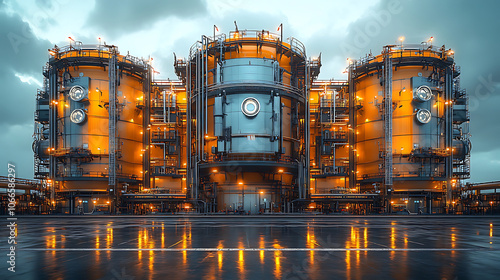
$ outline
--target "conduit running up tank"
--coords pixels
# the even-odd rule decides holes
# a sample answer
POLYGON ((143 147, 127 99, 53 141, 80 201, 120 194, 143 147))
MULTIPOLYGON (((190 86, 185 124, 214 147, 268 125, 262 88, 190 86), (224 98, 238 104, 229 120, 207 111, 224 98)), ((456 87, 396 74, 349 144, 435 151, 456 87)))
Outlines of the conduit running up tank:
MULTIPOLYGON (((267 31, 230 31, 229 38, 222 34, 214 39, 205 36, 191 48, 186 74, 179 77, 186 80, 188 92, 188 135, 192 144, 188 148, 188 182, 192 199, 202 201, 209 211, 250 211, 254 213, 261 211, 291 211, 292 202, 306 201, 308 187, 308 150, 309 142, 308 89, 310 82, 318 73, 319 68, 309 68, 304 45, 292 37, 288 42, 283 42, 281 36, 267 31)), ((301 203, 297 203, 292 207, 298 207, 301 203)))
POLYGON ((50 51, 51 57, 44 73, 47 80, 47 92, 39 100, 49 99, 48 122, 48 134, 35 141, 36 152, 40 158, 49 158, 50 166, 49 179, 54 181, 58 191, 69 195, 69 205, 63 205, 69 212, 73 212, 76 206, 81 206, 84 211, 91 211, 95 205, 113 204, 113 197, 122 190, 139 188, 143 181, 144 155, 148 149, 147 133, 142 133, 148 120, 144 118, 149 90, 149 64, 145 61, 129 56, 120 55, 116 46, 98 45, 85 45, 78 42, 60 49, 56 47, 50 51), (97 194, 107 198, 99 200, 97 194))

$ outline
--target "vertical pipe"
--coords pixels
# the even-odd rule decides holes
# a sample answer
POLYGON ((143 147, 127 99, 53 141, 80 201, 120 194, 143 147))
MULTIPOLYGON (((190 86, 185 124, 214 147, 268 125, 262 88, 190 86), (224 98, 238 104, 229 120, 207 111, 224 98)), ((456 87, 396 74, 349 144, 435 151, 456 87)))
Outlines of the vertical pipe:
POLYGON ((349 158, 349 168, 348 172, 349 178, 349 188, 355 188, 357 184, 356 181, 356 175, 355 171, 356 167, 356 156, 354 152, 354 147, 356 144, 356 135, 355 131, 357 127, 357 123, 356 119, 357 111, 355 101, 355 85, 354 80, 355 62, 351 62, 349 66, 348 77, 349 85, 349 96, 348 100, 349 104, 349 120, 350 126, 348 130, 349 158))
MULTIPOLYGON (((56 149, 57 143, 57 108, 54 108, 52 101, 56 99, 58 90, 57 77, 58 70, 54 66, 50 66, 49 75, 49 131, 49 147, 56 149)), ((55 200, 55 189, 57 170, 57 162, 55 157, 51 152, 49 155, 49 177, 52 181, 50 189, 51 202, 55 200)))
POLYGON ((166 112, 167 114, 166 109, 166 91, 164 90, 162 91, 163 95, 163 122, 166 123, 167 121, 166 112))
POLYGON ((309 67, 307 57, 304 50, 305 63, 304 68, 305 66, 305 86, 306 108, 306 125, 305 129, 306 151, 306 163, 305 161, 306 166, 304 180, 305 178, 305 188, 303 191, 302 198, 306 199, 308 195, 307 195, 309 190, 310 180, 309 176, 310 172, 310 107, 309 76, 309 67))
POLYGON ((187 89, 186 98, 187 102, 186 109, 186 137, 185 141, 186 145, 186 190, 188 185, 192 185, 192 181, 191 154, 191 145, 192 141, 191 128, 192 124, 191 119, 192 104, 191 99, 191 82, 192 84, 191 75, 191 58, 189 58, 186 67, 187 75, 186 79, 187 89))
MULTIPOLYGON (((385 170, 384 183, 384 193, 385 199, 387 202, 388 191, 392 188, 393 182, 393 166, 392 143, 392 112, 393 108, 392 101, 392 58, 391 51, 388 46, 384 51, 384 122, 385 144, 384 146, 385 150, 384 166, 385 170)), ((389 206, 388 202, 386 205, 389 206)))
POLYGON ((283 153, 283 108, 281 100, 281 97, 280 100, 279 104, 280 112, 280 118, 279 122, 280 128, 280 138, 279 147, 279 151, 280 157, 283 153))
POLYGON ((208 55, 208 42, 209 38, 207 37, 205 37, 205 101, 205 134, 208 134, 208 55))
POLYGON ((147 130, 143 132, 143 147, 144 151, 143 162, 143 186, 146 188, 150 188, 150 137, 149 132, 147 129, 149 125, 150 121, 150 111, 151 103, 150 105, 151 95, 152 69, 149 64, 145 70, 145 76, 143 79, 143 96, 144 94, 143 103, 143 130, 147 130))
MULTIPOLYGON (((451 152, 446 158, 445 165, 445 174, 447 182, 446 194, 447 210, 451 209, 453 197, 451 181, 453 177, 453 153, 451 152)), ((448 150, 448 148, 452 151, 452 137, 453 133, 452 120, 453 115, 452 108, 451 104, 447 106, 446 105, 444 110, 445 114, 445 141, 446 141, 445 145, 448 150)), ((452 95, 453 83, 452 75, 453 75, 451 66, 447 66, 445 72, 445 99, 449 104, 452 99, 452 95)))

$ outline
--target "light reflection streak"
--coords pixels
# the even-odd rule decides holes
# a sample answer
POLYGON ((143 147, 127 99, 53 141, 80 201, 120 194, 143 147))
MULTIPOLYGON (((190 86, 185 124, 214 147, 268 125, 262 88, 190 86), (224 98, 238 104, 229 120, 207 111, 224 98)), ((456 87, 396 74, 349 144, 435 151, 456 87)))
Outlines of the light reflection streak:
MULTIPOLYGON (((186 226, 183 233, 181 245, 183 249, 186 249, 187 247, 187 243, 188 235, 187 230, 188 230, 186 226)), ((187 264, 187 251, 183 250, 182 253, 183 259, 183 263, 184 265, 187 264)))
MULTIPOLYGON (((99 232, 97 231, 96 235, 95 244, 95 248, 98 249, 100 248, 100 243, 99 232)), ((96 262, 98 263, 100 260, 100 251, 96 250, 96 262)))
MULTIPOLYGON (((363 234, 364 248, 367 248, 368 246, 368 228, 366 227, 365 226, 363 234)), ((364 251, 364 255, 367 256, 368 251, 364 251)))
MULTIPOLYGON (((149 254, 148 263, 148 267, 149 271, 153 272, 154 270, 154 251, 150 249, 149 254)), ((151 249, 153 249, 157 246, 155 246, 154 238, 151 238, 149 241, 148 247, 151 249)), ((145 233, 147 237, 148 235, 148 231, 145 227, 145 233)), ((155 227, 153 227, 155 226, 151 227, 151 230, 154 231, 155 227)), ((152 224, 154 225, 154 220, 152 224)))
MULTIPOLYGON (((106 248, 112 248, 113 244, 113 233, 112 222, 109 222, 106 226, 106 248)), ((108 259, 110 259, 111 252, 110 251, 106 251, 107 260, 108 259)))
MULTIPOLYGON (((218 259, 218 266, 219 270, 221 270, 223 265, 223 253, 222 251, 218 251, 217 253, 218 259)), ((221 240, 219 240, 219 243, 217 248, 220 249, 224 248, 223 243, 223 241, 221 240)))
MULTIPOLYGON (((259 244, 259 248, 263 249, 264 247, 265 249, 265 243, 263 234, 262 236, 261 234, 259 244)), ((259 251, 260 261, 262 265, 264 262, 264 250, 261 250, 259 251)))
MULTIPOLYGON (((143 234, 141 230, 139 230, 138 233, 138 247, 139 249, 143 249, 143 238, 142 234, 143 234)), ((138 250, 138 257, 139 265, 142 265, 142 250, 138 250)))
MULTIPOLYGON (((280 263, 281 251, 274 251, 275 265, 275 279, 280 279, 281 277, 281 265, 280 263)), ((279 244, 278 240, 274 240, 274 242, 273 247, 277 249, 281 248, 281 246, 279 244)))
MULTIPOLYGON (((456 245, 456 238, 455 227, 452 227, 451 230, 451 248, 455 249, 456 245)), ((452 258, 455 254, 455 250, 452 250, 451 252, 452 258)))
MULTIPOLYGON (((391 225, 390 243, 390 248, 395 249, 396 247, 396 226, 395 228, 396 222, 392 220, 391 225)), ((391 251, 390 254, 390 259, 392 262, 395 258, 395 251, 391 251)))
POLYGON ((161 240, 161 248, 165 248, 165 238, 164 227, 164 223, 162 223, 162 227, 161 240))
MULTIPOLYGON (((244 276, 245 271, 244 262, 244 251, 242 250, 238 250, 238 267, 241 276, 244 276)), ((239 241, 238 243, 238 247, 239 249, 243 249, 244 247, 243 242, 239 241)))
MULTIPOLYGON (((316 241, 315 238, 314 231, 309 228, 308 226, 307 231, 307 244, 306 244, 308 248, 315 248, 316 241)), ((312 250, 310 251, 309 252, 311 265, 315 264, 314 263, 314 251, 312 250)))

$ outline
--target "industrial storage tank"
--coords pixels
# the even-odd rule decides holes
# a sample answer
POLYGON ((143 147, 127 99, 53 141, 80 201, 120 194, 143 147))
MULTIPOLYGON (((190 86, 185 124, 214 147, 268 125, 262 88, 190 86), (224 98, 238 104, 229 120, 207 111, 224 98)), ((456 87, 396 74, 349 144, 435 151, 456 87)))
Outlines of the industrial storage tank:
POLYGON ((50 168, 47 178, 48 182, 53 184, 54 190, 67 199, 58 203, 64 212, 90 212, 97 207, 112 209, 117 194, 139 188, 143 183, 145 154, 148 149, 148 134, 144 132, 148 120, 143 117, 149 108, 147 101, 150 83, 150 67, 147 61, 119 53, 117 47, 106 45, 84 45, 80 42, 75 42, 63 48, 55 47, 49 51, 51 57, 44 72, 47 82, 47 96, 50 102, 48 118, 48 135, 35 144, 36 152, 43 158, 47 157, 46 153, 39 150, 47 146, 50 168))
POLYGON ((352 187, 359 187, 361 192, 369 192, 380 193, 384 199, 385 212, 400 209, 411 212, 442 212, 450 205, 452 188, 456 181, 454 173, 455 155, 465 158, 469 151, 468 139, 454 140, 453 130, 459 128, 461 123, 454 118, 453 105, 460 97, 458 85, 459 69, 454 62, 453 51, 434 47, 430 42, 417 45, 397 45, 385 46, 381 55, 375 56, 370 55, 360 60, 352 62, 350 66, 350 117, 351 133, 350 142, 351 174, 350 178, 352 187))
POLYGON ((188 148, 188 186, 193 203, 206 207, 206 211, 286 212, 306 201, 308 189, 309 127, 308 102, 308 85, 319 69, 309 68, 304 45, 293 37, 284 43, 282 36, 268 31, 238 30, 229 33, 228 37, 224 34, 214 37, 204 37, 191 48, 186 70, 179 69, 180 77, 186 81, 188 92, 187 134, 191 144, 188 148))

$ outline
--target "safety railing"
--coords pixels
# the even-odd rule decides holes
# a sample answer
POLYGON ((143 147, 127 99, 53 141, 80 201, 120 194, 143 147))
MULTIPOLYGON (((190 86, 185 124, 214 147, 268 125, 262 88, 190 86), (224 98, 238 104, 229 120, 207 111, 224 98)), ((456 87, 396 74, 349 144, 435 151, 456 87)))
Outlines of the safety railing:
POLYGON ((210 159, 209 157, 209 162, 235 161, 271 161, 283 163, 293 163, 297 161, 292 157, 283 155, 279 156, 272 154, 264 154, 258 153, 256 154, 237 154, 217 155, 213 155, 210 159))
MULTIPOLYGON (((72 44, 59 48, 55 48, 49 51, 50 54, 59 59, 72 56, 71 53, 75 52, 77 57, 92 57, 109 58, 115 54, 119 54, 118 49, 116 46, 97 44, 83 44, 80 42, 76 42, 72 44)), ((124 56, 120 55, 118 57, 118 61, 132 64, 142 66, 145 68, 149 66, 149 61, 147 60, 132 56, 128 54, 124 56)))
POLYGON ((332 100, 334 99, 329 99, 321 98, 320 101, 320 106, 325 108, 336 107, 347 107, 348 105, 348 100, 346 99, 338 99, 332 100))
MULTIPOLYGON (((57 174, 58 177, 87 177, 102 178, 106 178, 110 175, 109 174, 108 172, 95 171, 75 170, 73 171, 64 171, 57 174)), ((118 173, 116 174, 117 178, 126 178, 136 180, 140 179, 137 175, 133 174, 118 173)))
MULTIPOLYGON (((428 170, 417 170, 415 171, 405 171, 393 172, 393 178, 398 178, 424 177, 445 177, 445 173, 443 172, 439 172, 428 170)), ((385 174, 382 172, 378 172, 380 173, 375 173, 363 174, 358 176, 358 179, 364 179, 362 180, 369 179, 380 178, 384 178, 385 174)))

